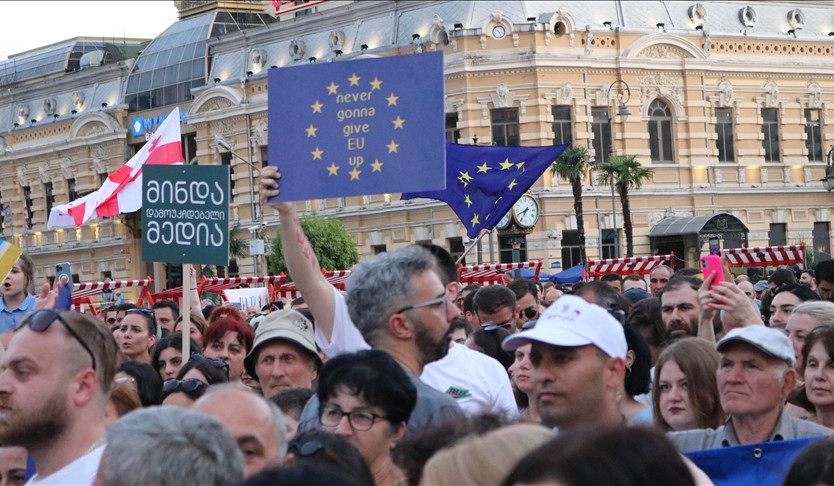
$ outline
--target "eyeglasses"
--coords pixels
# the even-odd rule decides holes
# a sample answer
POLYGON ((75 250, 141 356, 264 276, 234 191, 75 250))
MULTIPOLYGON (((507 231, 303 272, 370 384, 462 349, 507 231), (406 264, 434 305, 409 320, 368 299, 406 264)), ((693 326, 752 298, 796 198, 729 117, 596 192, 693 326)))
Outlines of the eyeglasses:
POLYGON ((537 306, 530 306, 526 308, 525 308, 520 311, 522 315, 528 319, 532 319, 538 316, 538 311, 536 307, 537 306))
POLYGON ((156 325, 155 314, 152 309, 135 308, 133 309, 128 309, 125 314, 133 314, 140 313, 144 315, 150 316, 152 324, 150 328, 150 335, 156 335, 156 325))
POLYGON ((610 307, 606 309, 612 317, 614 317, 623 327, 625 324, 626 316, 624 311, 622 309, 615 307, 610 307))
POLYGON ((533 320, 531 320, 523 324, 521 328, 522 331, 532 329, 534 328, 537 322, 537 319, 533 320))
POLYGON ((380 415, 365 411, 359 411, 345 412, 340 409, 332 407, 322 407, 320 410, 320 418, 322 426, 334 427, 338 426, 344 416, 348 416, 348 421, 352 429, 359 431, 366 431, 372 428, 376 419, 388 420, 385 416, 380 415))
POLYGON ((92 361, 92 368, 96 372, 96 361, 93 353, 88 345, 81 338, 76 331, 74 331, 58 313, 49 309, 40 309, 31 313, 18 322, 14 329, 16 331, 28 325, 31 330, 37 332, 45 332, 56 320, 61 323, 64 327, 77 341, 86 351, 89 355, 92 361))
POLYGON ((411 310, 438 305, 442 303, 447 303, 449 299, 445 291, 442 294, 435 298, 431 300, 421 303, 405 307, 395 313, 398 314, 411 310))
POLYGON ((115 317, 111 317, 107 319, 106 318, 106 322, 111 325, 116 323, 116 319, 115 317))
POLYGON ((512 329, 513 321, 509 321, 501 324, 495 324, 491 322, 481 323, 481 329, 489 332, 494 331, 499 328, 502 328, 508 331, 512 329))
POLYGON ((113 380, 117 383, 135 383, 135 378, 131 377, 118 377, 113 380))
POLYGON ((209 386, 203 381, 196 379, 188 379, 182 380, 172 379, 165 382, 163 386, 163 394, 169 394, 178 391, 182 391, 182 392, 190 395, 196 392, 201 392, 209 386))
POLYGON ((221 369, 226 369, 227 374, 228 372, 229 364, 223 361, 215 359, 209 358, 201 354, 194 352, 190 353, 190 359, 197 361, 205 361, 209 363, 216 368, 221 369))

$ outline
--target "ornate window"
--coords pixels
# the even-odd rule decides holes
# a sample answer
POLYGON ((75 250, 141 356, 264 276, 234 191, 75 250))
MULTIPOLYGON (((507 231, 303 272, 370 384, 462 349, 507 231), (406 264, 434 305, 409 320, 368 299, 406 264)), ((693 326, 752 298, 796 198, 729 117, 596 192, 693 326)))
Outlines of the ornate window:
POLYGON ((780 158, 778 114, 776 108, 764 108, 761 110, 762 120, 761 131, 764 137, 762 143, 765 153, 765 161, 770 162, 778 162, 780 158))
POLYGON ((656 99, 650 103, 648 110, 649 118, 648 124, 649 142, 652 162, 674 162, 674 150, 672 128, 672 119, 671 112, 667 104, 660 100, 656 99))
POLYGON ((718 153, 718 158, 720 162, 735 162, 734 145, 734 137, 733 116, 731 108, 719 108, 715 109, 716 123, 715 128, 717 137, 716 142, 718 153))
POLYGON ((603 162, 607 160, 611 153, 613 144, 612 139, 612 132, 608 107, 592 108, 592 132, 594 137, 592 143, 594 151, 594 162, 603 162))
POLYGON ((553 121, 552 125, 554 134, 554 146, 572 141, 572 130, 571 107, 566 105, 561 106, 557 105, 552 106, 553 121))
POLYGON ((458 122, 458 112, 452 113, 447 113, 445 119, 445 131, 447 140, 452 143, 458 143, 460 136, 460 130, 457 126, 458 122))
POLYGON ((519 120, 518 108, 498 108, 491 110, 492 136, 493 145, 502 146, 520 146, 519 120))
POLYGON ((809 162, 821 162, 823 158, 822 137, 821 132, 820 109, 804 109, 805 123, 805 131, 806 137, 805 144, 808 151, 808 158, 809 162))

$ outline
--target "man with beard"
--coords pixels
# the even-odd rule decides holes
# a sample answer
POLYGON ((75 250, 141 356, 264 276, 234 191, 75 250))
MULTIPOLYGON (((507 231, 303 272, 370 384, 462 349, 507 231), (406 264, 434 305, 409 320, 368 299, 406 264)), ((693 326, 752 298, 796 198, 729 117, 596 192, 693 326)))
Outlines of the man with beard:
POLYGON ((37 468, 37 473, 31 484, 92 484, 104 449, 105 413, 111 385, 114 381, 117 346, 109 330, 85 314, 70 312, 59 313, 48 309, 40 309, 29 314, 19 322, 3 359, 0 375, 0 442, 5 446, 21 446, 27 449, 37 468))
POLYGON ((666 343, 679 338, 698 335, 699 308, 698 303, 698 290, 703 282, 699 278, 679 275, 671 278, 660 294, 662 318, 666 329, 666 343))

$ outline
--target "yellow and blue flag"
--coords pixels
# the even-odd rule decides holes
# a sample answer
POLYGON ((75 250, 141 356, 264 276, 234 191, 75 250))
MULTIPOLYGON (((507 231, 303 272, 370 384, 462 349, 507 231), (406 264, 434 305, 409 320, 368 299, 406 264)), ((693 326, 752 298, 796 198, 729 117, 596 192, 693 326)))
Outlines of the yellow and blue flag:
POLYGON ((446 201, 465 226, 469 238, 476 238, 482 230, 492 230, 518 200, 552 164, 569 144, 541 147, 468 146, 446 142, 446 190, 402 193, 403 200, 422 197, 446 201))
POLYGON ((311 63, 301 66, 269 69, 268 78, 269 102, 269 164, 277 166, 281 172, 280 193, 271 201, 292 201, 409 191, 437 190, 445 187, 444 143, 445 139, 444 82, 442 52, 323 63, 311 63))

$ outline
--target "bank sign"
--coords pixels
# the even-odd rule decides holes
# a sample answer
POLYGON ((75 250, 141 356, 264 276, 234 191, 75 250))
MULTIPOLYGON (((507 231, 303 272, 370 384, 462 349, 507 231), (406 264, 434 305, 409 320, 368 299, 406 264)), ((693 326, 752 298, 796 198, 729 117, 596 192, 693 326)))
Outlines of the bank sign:
MULTIPOLYGON (((144 135, 148 136, 156 130, 168 116, 168 113, 164 113, 156 116, 148 117, 136 116, 131 119, 130 126, 132 137, 140 136, 144 135)), ((186 124, 187 110, 180 110, 180 124, 186 124)))

